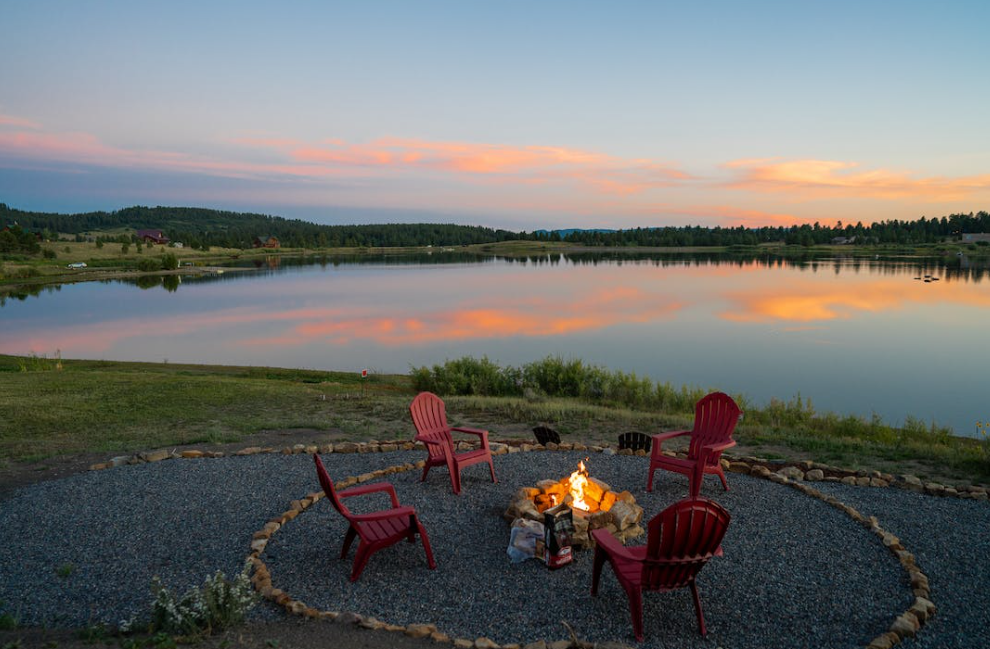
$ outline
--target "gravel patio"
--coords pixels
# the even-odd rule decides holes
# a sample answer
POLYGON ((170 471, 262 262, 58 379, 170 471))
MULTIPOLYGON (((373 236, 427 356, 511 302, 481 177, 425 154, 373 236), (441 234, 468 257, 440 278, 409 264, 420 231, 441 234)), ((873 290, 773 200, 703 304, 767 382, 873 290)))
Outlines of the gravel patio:
MULTIPOLYGON (((218 569, 229 575, 241 570, 253 533, 294 500, 318 489, 311 456, 261 454, 248 456, 160 462, 85 473, 20 489, 0 505, 0 602, 23 625, 75 627, 101 622, 114 625, 148 608, 152 576, 178 591, 190 588, 218 569)), ((263 556, 276 586, 319 609, 355 612, 395 624, 432 623, 452 637, 486 637, 500 644, 566 639, 565 620, 583 640, 634 644, 625 595, 607 567, 598 598, 590 597, 592 552, 578 552, 573 564, 552 572, 535 560, 513 565, 505 554, 510 530, 501 515, 515 490, 543 479, 564 477, 588 452, 526 452, 495 457, 498 484, 490 483, 485 465, 465 470, 463 494, 453 496, 445 470, 434 469, 422 484, 417 470, 389 475, 402 503, 416 507, 428 532, 439 567, 428 570, 421 545, 404 543, 374 554, 357 584, 348 582, 351 559, 337 559, 346 524, 326 500, 320 500, 273 536, 263 556)), ((787 487, 744 475, 729 474, 731 491, 723 493, 715 478, 708 478, 703 493, 727 507, 733 518, 723 544, 726 556, 709 562, 698 581, 710 635, 699 637, 689 590, 647 594, 644 599, 645 647, 864 647, 914 601, 903 569, 877 537, 838 510, 787 487)), ((988 503, 927 496, 896 489, 820 484, 816 487, 878 519, 883 527, 901 538, 927 575, 938 613, 905 648, 990 646, 990 518, 988 503)), ((659 472, 654 493, 645 493, 647 458, 590 453, 589 471, 615 488, 631 490, 649 517, 687 494, 686 478, 659 472)), ((384 453, 324 455, 326 467, 335 480, 423 458, 421 450, 384 453)), ((285 614, 265 603, 252 612, 253 619, 278 620, 285 614)))

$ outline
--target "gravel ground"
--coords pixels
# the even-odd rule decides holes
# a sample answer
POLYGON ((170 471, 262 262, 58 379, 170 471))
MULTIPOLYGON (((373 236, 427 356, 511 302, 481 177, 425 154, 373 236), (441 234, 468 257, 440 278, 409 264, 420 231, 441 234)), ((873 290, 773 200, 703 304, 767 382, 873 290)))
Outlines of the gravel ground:
MULTIPOLYGON (((196 585, 217 568, 231 575, 241 568, 252 533, 298 498, 318 488, 309 456, 258 455, 211 460, 171 461, 83 474, 22 489, 0 505, 0 605, 26 625, 78 626, 100 621, 115 623, 147 608, 153 575, 178 591, 196 585)), ((276 585, 310 605, 332 610, 350 610, 394 623, 433 622, 453 637, 487 637, 501 643, 565 639, 564 620, 584 639, 634 642, 625 595, 607 567, 598 598, 590 597, 592 552, 579 552, 573 564, 552 572, 536 561, 512 565, 507 558, 508 525, 500 516, 516 488, 570 473, 583 453, 519 453, 495 458, 499 484, 489 482, 486 465, 467 468, 461 497, 452 495, 446 470, 433 469, 426 483, 418 483, 419 471, 391 475, 402 503, 416 506, 429 534, 438 567, 428 570, 421 545, 401 544, 374 554, 357 585, 347 581, 354 550, 344 562, 337 558, 346 523, 323 499, 274 536, 264 556, 276 585)), ((727 493, 710 477, 703 492, 716 498, 734 516, 724 542, 725 556, 712 560, 698 580, 710 636, 699 637, 689 590, 645 595, 645 647, 863 647, 912 601, 903 571, 877 538, 836 510, 795 490, 733 473, 727 493)), ((951 647, 988 646, 988 597, 973 586, 988 583, 987 566, 972 566, 967 559, 987 556, 990 507, 975 502, 928 498, 890 489, 829 489, 866 513, 876 513, 884 527, 900 536, 930 576, 939 615, 910 646, 951 647)), ((683 476, 658 472, 655 492, 645 494, 646 458, 591 455, 591 474, 635 495, 649 516, 687 494, 683 476)), ((422 458, 421 452, 324 456, 328 470, 335 479, 422 458)), ((263 619, 278 615, 269 607, 260 607, 253 617, 263 619)), ((373 496, 365 498, 374 508, 383 504, 373 496)))
POLYGON ((919 636, 900 645, 906 649, 990 647, 990 548, 990 507, 984 502, 946 498, 936 498, 896 489, 867 489, 828 484, 820 488, 859 510, 866 516, 875 515, 884 529, 898 536, 909 550, 915 554, 920 568, 929 576, 932 598, 939 608, 936 617, 928 623, 919 636))

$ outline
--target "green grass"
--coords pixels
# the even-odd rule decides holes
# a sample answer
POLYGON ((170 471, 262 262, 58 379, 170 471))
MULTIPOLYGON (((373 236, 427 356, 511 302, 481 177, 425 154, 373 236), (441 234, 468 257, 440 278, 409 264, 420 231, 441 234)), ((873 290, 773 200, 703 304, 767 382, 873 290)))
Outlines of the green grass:
MULTIPOLYGON (((413 435, 407 408, 422 375, 375 375, 363 380, 358 374, 295 369, 75 360, 49 358, 0 356, 0 464, 84 453, 122 454, 186 444, 236 442, 260 431, 301 429, 325 432, 328 440, 407 439, 413 435)), ((736 432, 736 454, 774 458, 809 459, 852 468, 874 469, 975 482, 990 482, 990 441, 952 436, 947 429, 909 417, 899 429, 879 420, 817 412, 809 400, 800 397, 758 405, 737 397, 746 415, 736 432)), ((614 443, 619 433, 634 431, 649 433, 691 428, 696 388, 649 384, 631 375, 602 375, 602 369, 551 360, 538 362, 531 373, 543 385, 591 393, 579 397, 547 395, 545 390, 522 390, 522 396, 444 395, 450 422, 489 429, 493 439, 532 440, 532 427, 544 423, 560 431, 565 442, 614 443)), ((467 385, 485 383, 471 373, 477 370, 491 379, 491 366, 460 363, 467 385)))

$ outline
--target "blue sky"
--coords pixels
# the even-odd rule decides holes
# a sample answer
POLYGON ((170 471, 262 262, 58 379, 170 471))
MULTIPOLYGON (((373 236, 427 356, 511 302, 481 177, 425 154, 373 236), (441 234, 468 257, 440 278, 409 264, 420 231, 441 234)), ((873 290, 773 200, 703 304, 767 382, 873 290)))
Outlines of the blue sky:
POLYGON ((6 2, 0 10, 5 29, 0 45, 0 201, 21 209, 65 211, 118 208, 130 205, 186 205, 258 211, 324 222, 449 221, 511 228, 767 224, 904 219, 980 210, 990 207, 989 51, 983 43, 990 3, 835 2, 831 3, 352 2, 236 3, 235 2, 6 2))

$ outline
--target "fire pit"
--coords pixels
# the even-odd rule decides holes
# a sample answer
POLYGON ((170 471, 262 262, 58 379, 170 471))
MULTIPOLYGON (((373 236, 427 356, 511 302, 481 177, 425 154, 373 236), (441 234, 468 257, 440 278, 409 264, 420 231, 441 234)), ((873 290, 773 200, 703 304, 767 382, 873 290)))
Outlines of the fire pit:
POLYGON ((576 548, 589 548, 595 545, 589 534, 590 530, 606 528, 624 543, 628 540, 645 533, 639 524, 643 516, 643 510, 629 491, 614 492, 608 484, 589 475, 585 463, 581 460, 576 471, 557 481, 551 479, 539 481, 535 487, 524 487, 517 491, 504 514, 505 519, 512 522, 520 518, 543 523, 544 517, 543 512, 562 503, 568 505, 573 513, 574 533, 571 539, 572 546, 576 548))

